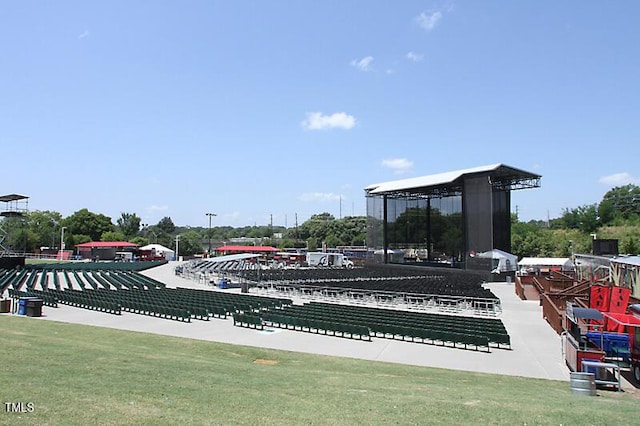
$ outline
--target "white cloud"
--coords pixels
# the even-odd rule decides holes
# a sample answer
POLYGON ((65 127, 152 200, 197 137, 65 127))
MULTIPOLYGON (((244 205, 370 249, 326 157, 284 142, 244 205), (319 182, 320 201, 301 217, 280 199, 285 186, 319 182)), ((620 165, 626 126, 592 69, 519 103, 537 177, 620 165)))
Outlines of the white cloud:
POLYGON ((371 65, 374 59, 372 56, 367 56, 359 60, 355 60, 355 59, 351 61, 351 66, 352 66, 364 72, 371 71, 372 69, 371 65))
POLYGON ((425 55, 421 54, 410 51, 406 54, 406 58, 410 61, 414 62, 418 62, 423 60, 424 56, 425 55))
POLYGON ((239 218, 240 218, 241 214, 237 211, 233 211, 235 212, 225 213, 221 215, 221 219, 230 221, 234 221, 239 218))
POLYGON ((600 183, 613 186, 623 186, 629 184, 635 184, 640 183, 640 178, 633 176, 627 172, 620 172, 622 173, 617 173, 607 176, 601 177, 599 180, 600 183))
POLYGON ((395 174, 402 174, 411 171, 413 168, 413 162, 404 158, 396 158, 394 159, 386 159, 381 162, 382 166, 393 170, 395 174))
POLYGON ((168 210, 168 206, 166 205, 153 205, 148 207, 147 206, 146 210, 151 212, 158 211, 164 211, 168 210))
POLYGON ((81 39, 85 38, 89 36, 89 31, 87 30, 86 29, 83 33, 79 34, 77 38, 80 39, 81 39))
POLYGON ((328 115, 324 115, 320 112, 307 113, 307 118, 301 123, 304 128, 308 130, 321 130, 337 128, 346 129, 350 129, 354 127, 356 123, 356 118, 353 116, 343 112, 339 112, 328 115))
POLYGON ((332 201, 338 201, 341 199, 341 195, 332 193, 327 193, 316 192, 312 193, 304 193, 298 197, 300 201, 307 202, 312 202, 317 201, 321 202, 332 201))
POLYGON ((423 12, 419 14, 416 18, 416 20, 422 29, 429 31, 433 30, 438 23, 442 18, 443 14, 439 11, 433 11, 431 12, 423 12))

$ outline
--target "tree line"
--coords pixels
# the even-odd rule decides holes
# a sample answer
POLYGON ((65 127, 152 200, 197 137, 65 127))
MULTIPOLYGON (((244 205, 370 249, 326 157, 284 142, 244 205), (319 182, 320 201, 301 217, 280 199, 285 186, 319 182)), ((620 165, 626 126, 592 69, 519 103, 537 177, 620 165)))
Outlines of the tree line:
POLYGON ((214 248, 223 242, 242 237, 255 241, 260 245, 272 245, 280 248, 303 247, 314 250, 324 243, 329 247, 344 245, 365 245, 366 218, 359 216, 348 217, 337 219, 328 213, 317 214, 295 228, 268 225, 239 227, 217 226, 210 229, 202 227, 176 226, 170 217, 164 217, 155 224, 147 224, 135 213, 122 212, 115 222, 106 215, 92 212, 85 208, 65 217, 54 211, 38 211, 26 212, 22 217, 8 217, 3 219, 2 226, 5 232, 2 244, 9 252, 34 253, 44 249, 57 250, 61 248, 72 249, 77 244, 94 241, 112 242, 117 241, 125 241, 144 246, 148 244, 159 244, 175 250, 177 240, 180 255, 186 256, 201 253, 207 249, 211 241, 214 248))
MULTIPOLYGON (((1 245, 15 252, 35 252, 43 247, 58 249, 62 247, 61 239, 64 234, 64 247, 71 249, 77 244, 92 241, 127 241, 143 246, 153 242, 174 249, 179 235, 179 255, 193 255, 207 250, 209 241, 216 246, 233 238, 245 237, 257 241, 263 245, 272 245, 280 248, 303 247, 313 251, 325 244, 329 247, 344 246, 361 246, 366 244, 366 216, 350 216, 338 219, 328 213, 316 214, 298 226, 291 228, 270 225, 237 227, 217 226, 210 229, 202 227, 176 226, 170 217, 164 217, 155 224, 145 224, 137 214, 124 212, 115 220, 102 214, 91 212, 87 208, 76 211, 66 218, 56 211, 31 211, 20 217, 8 217, 3 219, 2 225, 6 233, 1 245)), ((636 254, 640 251, 640 187, 631 184, 624 186, 616 187, 607 192, 599 203, 563 209, 561 217, 552 220, 521 222, 515 214, 511 214, 512 230, 512 252, 520 257, 567 257, 574 253, 591 253, 593 238, 618 239, 621 253, 636 254)))
POLYGON ((512 214, 512 246, 514 253, 520 257, 526 256, 537 257, 565 257, 577 253, 592 253, 593 239, 618 239, 620 253, 636 255, 640 250, 640 187, 632 184, 614 187, 605 194, 600 202, 572 208, 564 208, 560 217, 549 221, 530 221, 526 223, 521 222, 512 214))

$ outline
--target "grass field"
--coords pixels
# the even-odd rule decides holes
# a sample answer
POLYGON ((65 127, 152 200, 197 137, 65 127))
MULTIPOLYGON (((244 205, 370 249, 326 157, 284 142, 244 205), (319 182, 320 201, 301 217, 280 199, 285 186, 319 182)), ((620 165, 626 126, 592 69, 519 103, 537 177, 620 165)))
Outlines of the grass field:
POLYGON ((0 315, 0 358, 3 365, 0 386, 3 404, 0 424, 140 424, 144 425, 185 424, 321 425, 400 424, 492 424, 612 425, 638 424, 639 399, 634 394, 599 391, 596 397, 573 395, 568 382, 541 380, 436 369, 269 350, 42 320, 34 318, 0 315), (5 403, 32 403, 32 412, 7 412, 5 403))

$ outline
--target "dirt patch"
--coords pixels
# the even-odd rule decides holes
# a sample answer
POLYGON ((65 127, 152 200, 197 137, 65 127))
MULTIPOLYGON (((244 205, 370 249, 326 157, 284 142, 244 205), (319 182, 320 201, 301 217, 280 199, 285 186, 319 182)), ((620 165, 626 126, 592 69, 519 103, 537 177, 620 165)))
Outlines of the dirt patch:
POLYGON ((266 359, 256 359, 252 362, 255 364, 262 365, 276 365, 280 362, 278 360, 266 359))

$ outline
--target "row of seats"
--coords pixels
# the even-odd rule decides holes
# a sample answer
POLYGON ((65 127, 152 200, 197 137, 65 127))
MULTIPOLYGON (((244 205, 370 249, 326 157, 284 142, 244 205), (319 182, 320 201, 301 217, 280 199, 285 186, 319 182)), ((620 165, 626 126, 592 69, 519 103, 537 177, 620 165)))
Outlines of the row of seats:
POLYGON ((90 288, 96 290, 102 288, 109 289, 113 288, 118 289, 125 288, 129 289, 136 288, 140 289, 151 288, 164 288, 165 284, 141 274, 136 271, 127 269, 119 271, 113 268, 105 270, 94 268, 90 269, 76 268, 42 267, 38 268, 30 268, 19 270, 13 269, 5 272, 4 275, 0 275, 0 295, 7 289, 21 290, 25 285, 28 290, 33 290, 37 283, 42 290, 51 287, 61 291, 65 287, 71 289, 78 287, 82 289, 90 288), (59 277, 63 276, 63 282, 59 277))
POLYGON ((412 339, 416 338, 436 340, 442 341, 441 337, 446 337, 445 341, 452 340, 462 344, 480 344, 486 340, 486 348, 490 344, 499 348, 510 347, 510 339, 501 321, 496 319, 468 317, 411 312, 357 306, 341 305, 312 302, 308 304, 284 307, 278 312, 284 315, 293 316, 301 318, 325 320, 337 320, 369 327, 375 335, 388 336, 402 336, 403 341, 405 337, 412 339), (392 332, 396 326, 401 332, 392 332), (473 339, 472 337, 482 337, 482 339, 473 339))
POLYGON ((368 341, 371 341, 371 330, 367 327, 362 325, 344 322, 330 321, 322 319, 288 315, 283 315, 272 312, 263 312, 260 317, 262 322, 270 326, 307 332, 368 341))
POLYGON ((57 269, 78 270, 106 270, 129 271, 134 271, 139 272, 168 263, 165 259, 162 261, 151 261, 129 262, 73 262, 49 264, 46 263, 42 264, 25 265, 24 268, 32 270, 45 270, 53 268, 57 269))
POLYGON ((498 299, 491 291, 482 287, 483 279, 477 274, 464 271, 430 271, 425 268, 398 268, 382 269, 368 266, 362 268, 346 269, 292 269, 259 271, 246 271, 245 277, 255 282, 255 286, 261 287, 282 285, 288 287, 324 286, 339 289, 351 289, 431 295, 446 295, 464 297, 498 299))

